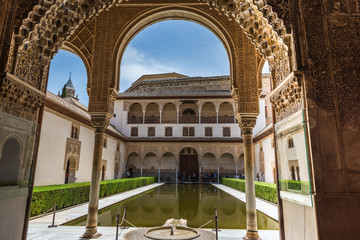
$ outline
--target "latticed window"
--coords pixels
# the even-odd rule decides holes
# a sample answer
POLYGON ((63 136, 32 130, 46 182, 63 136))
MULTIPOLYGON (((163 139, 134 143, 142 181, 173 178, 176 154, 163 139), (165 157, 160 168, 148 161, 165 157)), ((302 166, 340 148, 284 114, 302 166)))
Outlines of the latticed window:
POLYGON ((189 135, 189 131, 187 127, 183 127, 183 136, 188 136, 189 135))
POLYGON ((148 130, 148 136, 150 137, 151 136, 155 136, 155 127, 149 127, 148 130))
POLYGON ((132 127, 131 130, 131 136, 133 137, 137 137, 138 135, 138 127, 132 127))
POLYGON ((292 137, 289 137, 288 140, 288 148, 294 148, 294 142, 292 137))
POLYGON ((223 130, 223 136, 226 137, 230 137, 231 135, 231 131, 229 127, 224 127, 223 130))
POLYGON ((210 127, 205 127, 205 136, 212 136, 213 135, 212 131, 212 128, 210 127))
POLYGON ((107 148, 107 138, 104 138, 103 145, 104 148, 107 148))
POLYGON ((172 136, 172 128, 170 127, 166 127, 165 130, 165 136, 172 136))
POLYGON ((195 136, 195 131, 194 127, 189 127, 189 136, 195 136))
POLYGON ((73 124, 71 128, 71 138, 78 139, 79 139, 79 135, 80 127, 76 125, 73 124))

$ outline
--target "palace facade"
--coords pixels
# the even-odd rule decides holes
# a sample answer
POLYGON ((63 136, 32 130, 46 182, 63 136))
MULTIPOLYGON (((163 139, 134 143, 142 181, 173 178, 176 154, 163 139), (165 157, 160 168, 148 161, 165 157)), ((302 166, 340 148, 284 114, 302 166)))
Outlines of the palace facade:
MULTIPOLYGON (((244 177, 244 160, 243 141, 240 128, 235 117, 237 113, 234 101, 231 97, 229 76, 200 77, 190 77, 175 73, 145 75, 135 81, 129 89, 119 95, 115 103, 114 116, 107 129, 102 154, 101 179, 106 180, 126 177, 155 176, 160 181, 189 181, 199 181, 199 175, 203 174, 202 181, 218 181, 220 177, 244 177)), ((35 181, 35 185, 43 185, 90 181, 94 139, 94 129, 90 122, 90 117, 85 106, 78 101, 71 79, 64 86, 62 93, 57 95, 47 91, 35 181)), ((256 166, 256 176, 259 181, 274 182, 275 165, 271 113, 268 97, 270 90, 270 75, 263 74, 263 89, 260 100, 260 115, 254 130, 256 137, 254 151, 256 166)))

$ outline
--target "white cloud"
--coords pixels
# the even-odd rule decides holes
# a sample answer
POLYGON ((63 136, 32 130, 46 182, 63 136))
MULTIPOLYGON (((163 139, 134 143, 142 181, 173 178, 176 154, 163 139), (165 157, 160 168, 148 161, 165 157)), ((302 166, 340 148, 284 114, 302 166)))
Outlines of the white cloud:
POLYGON ((143 52, 129 45, 123 56, 121 67, 120 86, 120 91, 124 91, 136 80, 145 74, 152 74, 172 72, 177 72, 178 68, 174 67, 169 64, 161 63, 152 58, 148 56, 143 52))

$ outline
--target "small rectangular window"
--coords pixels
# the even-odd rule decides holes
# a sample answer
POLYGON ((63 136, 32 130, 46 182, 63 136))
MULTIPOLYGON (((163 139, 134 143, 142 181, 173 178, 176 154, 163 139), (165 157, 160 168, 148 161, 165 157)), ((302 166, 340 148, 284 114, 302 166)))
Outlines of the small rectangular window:
POLYGON ((149 127, 148 130, 148 136, 150 137, 154 137, 155 135, 155 127, 149 127))
POLYGON ((187 127, 183 127, 183 136, 189 136, 189 131, 187 127))
POLYGON ((137 137, 138 135, 138 127, 132 127, 131 130, 131 136, 133 137, 137 137))
POLYGON ((210 137, 208 136, 213 136, 212 129, 211 127, 205 127, 205 136, 210 137))
POLYGON ((165 130, 165 136, 172 136, 172 127, 166 127, 165 130))
POLYGON ((189 136, 195 136, 195 131, 194 127, 190 127, 189 130, 189 136))
POLYGON ((107 138, 104 138, 103 145, 104 148, 107 148, 107 138))
POLYGON ((226 137, 230 137, 231 136, 231 132, 230 127, 224 127, 223 130, 223 136, 226 137))

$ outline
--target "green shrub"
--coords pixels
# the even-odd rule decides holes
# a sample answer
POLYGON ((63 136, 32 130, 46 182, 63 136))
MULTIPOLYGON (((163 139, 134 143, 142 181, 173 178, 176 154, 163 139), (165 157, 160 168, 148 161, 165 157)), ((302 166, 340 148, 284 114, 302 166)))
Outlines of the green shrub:
MULTIPOLYGON (((33 192, 31 208, 31 216, 35 216, 41 214, 45 212, 56 204, 57 209, 61 209, 89 201, 90 184, 88 181, 83 183, 78 183, 55 185, 40 186, 34 187, 33 192)), ((100 198, 136 188, 142 186, 151 184, 155 182, 155 177, 143 177, 141 178, 119 179, 117 180, 101 181, 100 186, 100 198)))
POLYGON ((299 181, 289 180, 280 180, 280 189, 283 191, 288 191, 298 193, 305 195, 309 195, 310 193, 310 183, 308 182, 299 181))
MULTIPOLYGON (((255 180, 255 191, 256 197, 272 202, 276 204, 277 204, 277 193, 276 184, 261 182, 256 182, 255 180)), ((220 181, 223 184, 232 188, 245 192, 245 180, 241 179, 229 178, 221 178, 220 181)))

